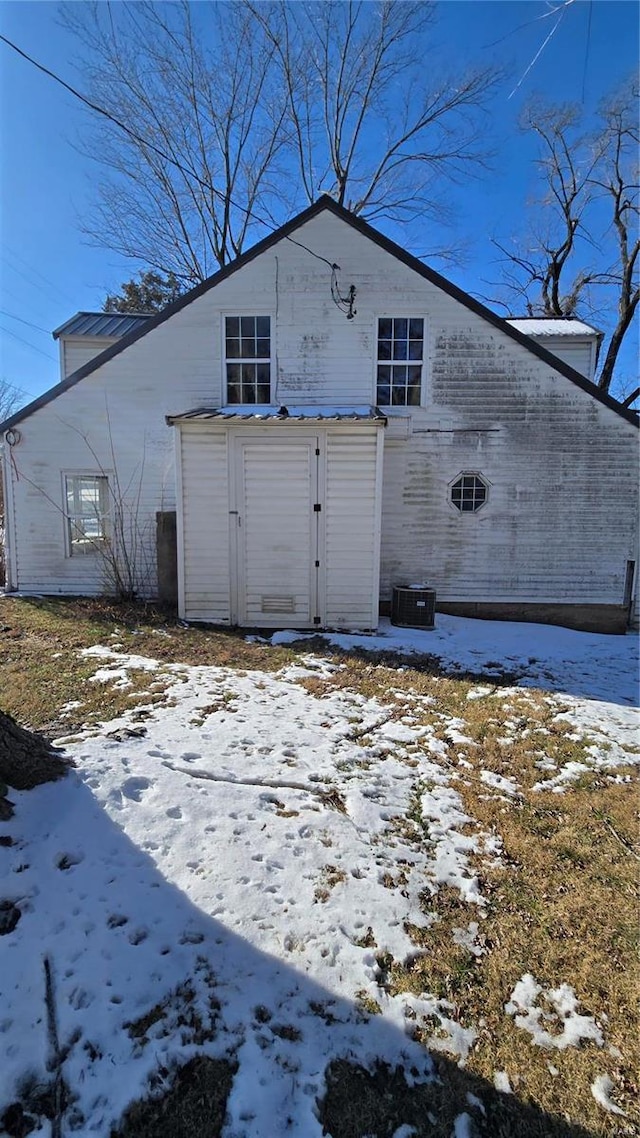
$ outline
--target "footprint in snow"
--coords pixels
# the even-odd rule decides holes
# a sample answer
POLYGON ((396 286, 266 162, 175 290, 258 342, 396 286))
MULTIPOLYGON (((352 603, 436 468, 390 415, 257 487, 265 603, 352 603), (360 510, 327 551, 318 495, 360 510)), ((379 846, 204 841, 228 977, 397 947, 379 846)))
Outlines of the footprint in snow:
POLYGON ((186 752, 180 755, 180 757, 183 761, 188 762, 192 762, 201 759, 201 754, 196 752, 186 752))
POLYGON ((121 793, 127 798, 136 802, 140 802, 142 798, 142 793, 150 787, 151 783, 149 779, 142 777, 133 777, 128 779, 122 784, 121 793))
POLYGON ((57 868, 63 871, 66 871, 79 864, 84 860, 84 853, 77 852, 72 854, 69 853, 60 855, 56 861, 57 868))
POLYGON ((111 914, 107 920, 107 926, 112 929, 120 927, 127 923, 129 918, 122 914, 111 914))
POLYGON ((165 812, 167 816, 171 818, 178 819, 182 818, 182 812, 180 806, 177 805, 167 808, 166 812, 165 812))
POLYGON ((136 946, 144 942, 148 936, 147 930, 143 928, 140 928, 133 931, 128 938, 129 942, 132 946, 136 946))

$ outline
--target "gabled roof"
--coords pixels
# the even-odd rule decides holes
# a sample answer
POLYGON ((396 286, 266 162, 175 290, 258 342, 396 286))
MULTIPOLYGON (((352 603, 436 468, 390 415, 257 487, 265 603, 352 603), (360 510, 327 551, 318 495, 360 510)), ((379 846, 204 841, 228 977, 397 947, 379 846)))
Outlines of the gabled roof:
POLYGON ((638 426, 637 416, 534 340, 511 325, 504 319, 371 226, 326 195, 322 195, 318 200, 202 283, 195 287, 123 337, 1 424, 0 431, 6 430, 50 402, 187 306, 324 211, 330 212, 465 307, 508 336, 595 399, 634 425, 638 426))
POLYGON ((79 312, 51 333, 54 339, 64 336, 84 336, 97 338, 104 337, 122 337, 135 330, 139 329, 152 317, 153 313, 79 312))

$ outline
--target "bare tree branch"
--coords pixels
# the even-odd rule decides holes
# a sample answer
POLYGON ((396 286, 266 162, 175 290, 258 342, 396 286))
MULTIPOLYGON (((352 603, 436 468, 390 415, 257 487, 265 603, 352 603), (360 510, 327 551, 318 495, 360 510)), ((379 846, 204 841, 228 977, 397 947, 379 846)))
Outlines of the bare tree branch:
POLYGON ((494 244, 503 256, 503 281, 512 298, 518 298, 530 315, 561 317, 583 315, 592 319, 597 311, 611 327, 597 382, 603 391, 611 390, 620 350, 633 324, 639 304, 638 269, 640 243, 637 239, 638 197, 638 89, 632 82, 601 104, 597 128, 586 134, 583 128, 584 111, 578 107, 531 105, 525 115, 523 129, 535 132, 540 144, 539 172, 545 194, 533 207, 536 223, 522 248, 522 240, 510 247, 495 239, 494 244))

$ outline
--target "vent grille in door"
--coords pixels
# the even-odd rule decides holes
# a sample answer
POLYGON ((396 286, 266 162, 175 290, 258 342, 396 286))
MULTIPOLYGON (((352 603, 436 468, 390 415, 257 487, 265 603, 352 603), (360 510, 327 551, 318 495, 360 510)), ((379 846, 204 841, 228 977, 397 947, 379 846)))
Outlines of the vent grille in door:
POLYGON ((264 613, 295 613, 296 608, 294 596, 284 596, 262 595, 261 600, 261 611, 264 613))

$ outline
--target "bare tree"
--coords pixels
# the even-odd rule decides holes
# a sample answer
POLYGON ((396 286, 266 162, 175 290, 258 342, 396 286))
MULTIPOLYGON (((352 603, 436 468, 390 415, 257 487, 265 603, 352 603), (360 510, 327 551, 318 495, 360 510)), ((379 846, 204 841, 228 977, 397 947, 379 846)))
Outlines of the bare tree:
MULTIPOLYGON (((525 115, 523 129, 534 132, 540 143, 539 171, 545 194, 531 206, 536 216, 528 237, 510 247, 498 241, 494 242, 504 256, 504 281, 511 296, 525 305, 529 314, 556 317, 586 316, 610 322, 609 314, 617 310, 597 380, 601 390, 610 391, 621 347, 631 327, 639 302, 638 269, 640 242, 637 237, 638 197, 638 90, 632 83, 603 102, 596 131, 584 132, 584 110, 574 106, 531 105, 525 115)), ((640 392, 636 391, 624 400, 628 406, 640 392)))
POLYGON ((429 0, 418 3, 387 0, 374 5, 355 0, 336 3, 258 3, 248 0, 248 5, 274 47, 288 101, 288 114, 303 192, 310 203, 321 192, 328 192, 341 204, 370 220, 383 217, 406 222, 417 216, 442 216, 447 209, 441 183, 480 168, 487 157, 486 126, 481 113, 501 74, 493 67, 485 66, 462 73, 438 75, 429 37, 435 18, 436 5, 429 0))
POLYGON ((24 393, 15 385, 4 379, 0 379, 0 424, 16 411, 24 400, 24 393))
POLYGON ((86 228, 93 240, 187 284, 198 282, 241 252, 249 236, 263 234, 323 191, 368 220, 384 217, 406 222, 445 216, 450 205, 444 183, 481 169, 486 156, 486 123, 481 112, 499 77, 492 67, 435 76, 434 54, 428 55, 434 3, 385 0, 378 4, 346 0, 334 3, 240 2, 190 4, 185 0, 161 4, 143 0, 129 5, 67 4, 62 18, 83 45, 88 94, 128 129, 100 119, 85 150, 98 160, 104 172, 86 228))
POLYGON ((257 201, 268 214, 277 179, 279 156, 287 140, 283 127, 287 103, 275 80, 272 65, 274 50, 246 8, 236 3, 192 5, 185 0, 161 5, 144 0, 129 5, 69 4, 62 7, 62 21, 79 38, 87 57, 86 78, 92 99, 127 127, 128 134, 114 123, 99 119, 86 150, 105 170, 86 230, 93 240, 187 284, 198 283, 238 254, 256 223, 253 211, 257 201))

